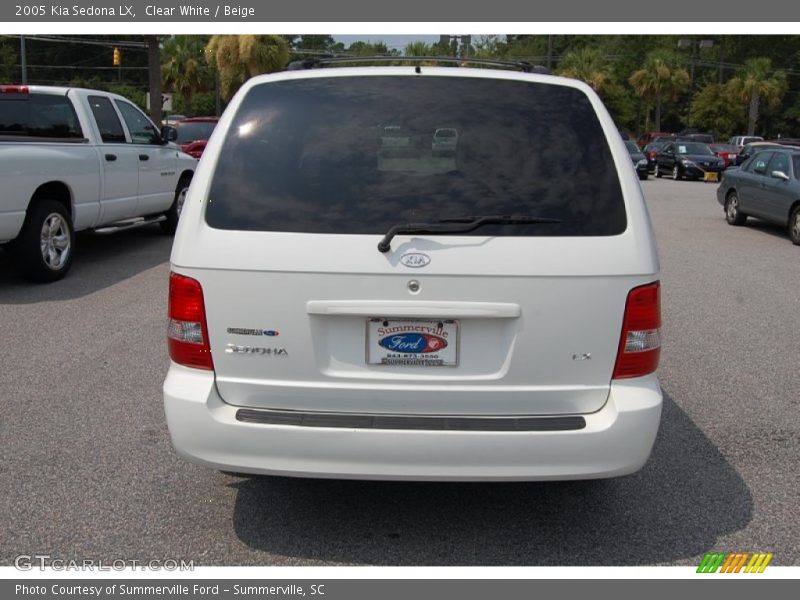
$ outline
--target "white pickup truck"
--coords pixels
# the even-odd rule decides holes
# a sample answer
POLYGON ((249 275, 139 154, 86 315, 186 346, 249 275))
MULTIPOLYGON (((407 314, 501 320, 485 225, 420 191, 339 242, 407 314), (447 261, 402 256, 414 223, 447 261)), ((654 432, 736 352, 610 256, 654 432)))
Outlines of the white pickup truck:
POLYGON ((166 233, 174 233, 185 196, 198 161, 183 152, 174 144, 175 130, 167 127, 160 131, 144 113, 125 97, 101 91, 59 87, 0 85, 0 180, 2 187, 0 198, 0 242, 9 252, 21 275, 36 281, 54 281, 63 277, 70 267, 75 247, 75 230, 111 231, 159 221, 166 233))

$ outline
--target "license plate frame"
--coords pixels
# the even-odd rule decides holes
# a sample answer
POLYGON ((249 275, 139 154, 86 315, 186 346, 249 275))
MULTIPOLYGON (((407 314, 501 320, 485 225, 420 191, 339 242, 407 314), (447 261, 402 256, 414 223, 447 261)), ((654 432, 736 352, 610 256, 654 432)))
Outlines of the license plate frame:
POLYGON ((460 321, 456 319, 437 319, 393 318, 371 317, 365 321, 365 364, 372 366, 420 367, 424 368, 435 367, 458 367, 460 359, 460 321), (437 350, 436 345, 443 342, 444 346, 437 350))

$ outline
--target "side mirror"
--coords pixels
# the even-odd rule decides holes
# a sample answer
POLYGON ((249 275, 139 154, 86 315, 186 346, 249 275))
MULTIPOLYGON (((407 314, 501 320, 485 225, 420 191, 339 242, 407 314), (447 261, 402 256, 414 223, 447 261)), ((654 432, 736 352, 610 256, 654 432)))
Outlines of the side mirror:
POLYGON ((177 129, 173 127, 164 125, 161 129, 161 138, 164 143, 172 142, 177 140, 177 129))
POLYGON ((788 181, 790 179, 788 175, 784 172, 779 170, 776 170, 771 172, 771 176, 774 178, 780 179, 784 181, 788 181))

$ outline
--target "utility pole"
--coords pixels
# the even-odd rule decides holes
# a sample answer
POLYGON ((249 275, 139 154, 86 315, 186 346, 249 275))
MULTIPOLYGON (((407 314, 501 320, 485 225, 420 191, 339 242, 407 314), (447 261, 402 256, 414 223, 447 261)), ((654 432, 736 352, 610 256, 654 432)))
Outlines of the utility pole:
POLYGON ((21 67, 21 82, 23 85, 27 84, 27 77, 26 44, 24 35, 20 35, 20 45, 21 67))
POLYGON ((150 116, 153 121, 160 126, 162 118, 162 94, 161 75, 160 52, 158 36, 154 35, 147 35, 148 60, 149 84, 150 97, 151 101, 150 116))

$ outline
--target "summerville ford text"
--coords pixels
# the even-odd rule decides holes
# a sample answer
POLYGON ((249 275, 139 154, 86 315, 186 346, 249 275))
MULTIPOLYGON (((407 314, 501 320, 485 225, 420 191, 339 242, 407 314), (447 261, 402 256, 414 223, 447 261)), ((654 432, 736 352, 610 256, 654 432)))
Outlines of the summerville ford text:
MULTIPOLYGON (((119 5, 114 7, 53 5, 48 7, 44 5, 15 5, 16 16, 40 16, 63 17, 74 16, 91 17, 95 16, 108 17, 122 16, 136 18, 133 5, 119 5)), ((202 16, 218 16, 246 18, 255 16, 255 8, 242 6, 218 5, 213 12, 209 7, 194 5, 182 5, 175 7, 162 7, 148 4, 145 8, 145 16, 162 16, 166 17, 181 16, 193 17, 202 16)))

